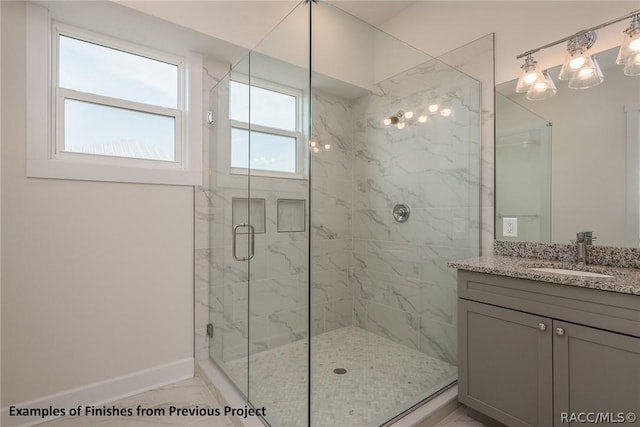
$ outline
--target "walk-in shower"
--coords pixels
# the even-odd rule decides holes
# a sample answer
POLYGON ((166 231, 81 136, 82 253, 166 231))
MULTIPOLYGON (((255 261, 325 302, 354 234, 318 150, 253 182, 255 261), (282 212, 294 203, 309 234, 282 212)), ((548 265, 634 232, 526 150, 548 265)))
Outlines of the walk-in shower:
POLYGON ((480 82, 326 3, 301 3, 210 92, 210 107, 214 124, 210 127, 208 223, 209 356, 255 407, 267 407, 266 423, 278 427, 380 425, 456 381, 456 274, 445 266, 447 261, 479 254, 480 82))

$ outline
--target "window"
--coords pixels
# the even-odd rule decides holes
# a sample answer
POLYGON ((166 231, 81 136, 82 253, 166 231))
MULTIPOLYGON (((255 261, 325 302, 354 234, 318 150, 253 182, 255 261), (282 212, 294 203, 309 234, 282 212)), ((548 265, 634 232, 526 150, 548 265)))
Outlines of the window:
POLYGON ((182 61, 178 58, 162 61, 70 36, 73 32, 57 25, 57 48, 55 125, 56 129, 56 153, 78 153, 104 156, 172 162, 180 161, 182 110, 182 61))
POLYGON ((230 146, 230 164, 232 173, 245 173, 250 167, 252 175, 259 175, 277 177, 302 178, 303 160, 300 103, 301 93, 295 90, 264 82, 252 82, 251 86, 246 82, 237 79, 230 82, 230 101, 229 106, 231 127, 230 146))
POLYGON ((27 134, 27 176, 34 177, 189 185, 200 185, 202 181, 202 56, 191 52, 169 53, 109 36, 95 33, 56 22, 52 26, 47 8, 27 4, 27 107, 30 123, 27 134), (51 61, 46 61, 51 51, 51 61))

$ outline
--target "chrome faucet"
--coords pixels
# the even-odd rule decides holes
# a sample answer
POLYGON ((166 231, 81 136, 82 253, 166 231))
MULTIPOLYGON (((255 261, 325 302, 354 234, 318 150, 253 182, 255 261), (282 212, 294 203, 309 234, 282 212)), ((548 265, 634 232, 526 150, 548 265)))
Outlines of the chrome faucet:
POLYGON ((593 238, 592 231, 585 231, 581 232, 578 232, 576 236, 576 262, 582 264, 589 264, 589 259, 588 246, 591 246, 596 237, 593 238))

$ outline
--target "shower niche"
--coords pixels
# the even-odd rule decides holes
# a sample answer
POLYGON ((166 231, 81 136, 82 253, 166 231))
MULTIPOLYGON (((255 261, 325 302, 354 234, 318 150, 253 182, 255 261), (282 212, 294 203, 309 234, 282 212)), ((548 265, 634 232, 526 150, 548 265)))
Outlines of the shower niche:
POLYGON ((379 426, 456 382, 456 273, 445 266, 449 260, 479 255, 480 82, 344 12, 328 2, 301 3, 210 91, 210 110, 214 112, 208 145, 209 179, 201 212, 207 223, 195 231, 208 234, 207 247, 200 248, 196 274, 206 285, 206 320, 212 332, 198 356, 213 362, 253 406, 267 408, 264 422, 272 426, 379 426), (398 222, 391 213, 399 200, 410 207, 410 220, 398 222))

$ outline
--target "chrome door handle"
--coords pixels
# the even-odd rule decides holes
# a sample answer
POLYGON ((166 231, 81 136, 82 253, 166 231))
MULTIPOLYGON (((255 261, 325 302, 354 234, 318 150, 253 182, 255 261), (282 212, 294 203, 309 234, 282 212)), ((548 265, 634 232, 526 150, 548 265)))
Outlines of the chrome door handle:
POLYGON ((232 254, 233 258, 237 261, 246 261, 251 258, 243 257, 241 257, 241 258, 237 256, 237 246, 236 242, 237 238, 237 230, 241 227, 247 227, 247 224, 239 224, 235 226, 234 227, 232 233, 232 254))
POLYGON ((545 323, 540 322, 539 324, 538 322, 538 329, 541 331, 546 331, 547 327, 545 323))
POLYGON ((555 330, 557 335, 559 336, 563 336, 565 334, 565 330, 563 328, 559 327, 558 326, 555 330))
POLYGON ((233 228, 232 239, 232 254, 234 259, 238 261, 247 261, 253 258, 255 254, 255 227, 249 224, 243 223, 237 225, 233 228), (249 253, 247 257, 237 257, 237 245, 236 241, 239 227, 245 227, 249 229, 249 234, 248 232, 249 240, 249 253))
POLYGON ((249 227, 250 247, 250 252, 248 257, 247 260, 251 260, 254 257, 255 253, 255 229, 253 225, 247 224, 248 229, 249 227))

